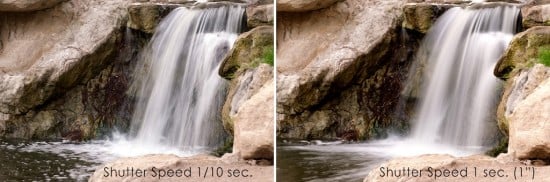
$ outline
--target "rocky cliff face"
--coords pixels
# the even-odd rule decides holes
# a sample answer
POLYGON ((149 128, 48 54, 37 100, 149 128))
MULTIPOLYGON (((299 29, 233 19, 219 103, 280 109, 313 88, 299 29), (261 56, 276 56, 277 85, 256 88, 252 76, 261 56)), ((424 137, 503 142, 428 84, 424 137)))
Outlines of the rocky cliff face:
POLYGON ((0 136, 27 138, 46 138, 63 136, 76 139, 89 138, 96 135, 96 131, 104 125, 113 124, 119 119, 117 112, 123 112, 124 92, 127 86, 129 69, 125 66, 135 52, 130 44, 134 44, 124 28, 127 17, 127 1, 87 1, 73 0, 58 4, 46 10, 22 13, 0 12, 0 43, 0 70, 2 70, 0 77, 0 136))
POLYGON ((337 2, 320 10, 296 13, 278 12, 277 49, 277 136, 283 138, 320 139, 341 138, 350 140, 365 139, 375 136, 379 129, 406 118, 408 114, 396 113, 400 104, 400 92, 421 33, 414 30, 401 30, 403 19, 403 1, 360 1, 349 0, 337 2))

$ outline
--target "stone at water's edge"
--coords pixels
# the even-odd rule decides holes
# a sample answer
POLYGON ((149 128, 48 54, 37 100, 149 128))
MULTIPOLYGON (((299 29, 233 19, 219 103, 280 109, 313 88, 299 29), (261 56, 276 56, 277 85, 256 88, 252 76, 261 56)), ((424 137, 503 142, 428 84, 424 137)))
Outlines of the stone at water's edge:
POLYGON ((503 95, 497 110, 497 116, 499 128, 504 134, 508 134, 509 117, 513 111, 513 107, 527 96, 539 84, 546 78, 548 77, 548 68, 537 66, 540 47, 550 46, 550 26, 537 26, 529 29, 514 36, 508 48, 500 59, 495 67, 494 73, 498 78, 507 79, 504 89, 503 95))
POLYGON ((64 1, 68 1, 66 0, 1 0, 0 3, 0 12, 25 12, 41 10, 53 7, 64 1))
POLYGON ((537 26, 550 26, 550 1, 542 2, 532 1, 531 3, 526 5, 527 6, 522 7, 522 24, 524 29, 526 29, 537 26))
POLYGON ((242 159, 266 159, 270 160, 274 158, 273 125, 274 118, 273 113, 274 108, 273 105, 274 98, 273 66, 266 63, 269 56, 273 56, 273 26, 259 26, 239 36, 231 50, 224 59, 219 71, 219 75, 231 81, 226 99, 222 111, 222 118, 225 129, 234 136, 233 152, 240 155, 242 159))
POLYGON ((550 170, 550 166, 541 166, 527 165, 522 162, 516 161, 507 156, 503 155, 496 158, 485 156, 453 157, 449 155, 420 155, 422 156, 398 158, 393 159, 372 169, 369 174, 364 180, 366 182, 374 181, 379 182, 412 181, 447 181, 460 182, 481 181, 485 182, 502 181, 550 181, 550 170), (402 170, 403 168, 412 170, 415 169, 419 171, 422 170, 422 176, 418 176, 418 171, 415 178, 412 174, 399 177, 392 176, 388 176, 387 169, 394 170, 402 170), (458 177, 442 177, 434 178, 435 170, 458 170, 455 173, 458 177), (523 177, 514 178, 514 171, 518 177, 518 168, 522 168, 523 172, 523 177), (490 169, 495 171, 490 174, 495 176, 489 176, 490 169), (532 171, 533 167, 535 171, 534 177, 532 171), (431 166, 432 173, 429 172, 431 166), (459 173, 461 169, 463 172, 459 173), (499 173, 501 176, 497 176, 499 173), (500 172, 496 171, 503 170, 500 172))
POLYGON ((101 74, 102 70, 109 68, 118 58, 114 56, 117 51, 124 50, 120 45, 123 40, 122 29, 127 16, 126 11, 127 1, 121 0, 110 1, 88 0, 73 0, 69 3, 62 3, 52 8, 42 11, 23 13, 1 13, 0 40, 2 46, 0 52, 0 116, 0 136, 5 136, 21 138, 44 138, 66 136, 70 138, 88 138, 95 135, 97 127, 108 124, 102 122, 110 116, 100 111, 111 112, 113 104, 118 104, 119 96, 125 94, 119 89, 125 87, 126 80, 123 75, 117 74, 125 72, 113 67, 111 71, 101 74), (98 89, 103 90, 101 94, 87 92, 98 89), (102 104, 100 108, 91 108, 97 106, 95 101, 102 104), (96 114, 88 113, 89 109, 95 110, 96 114), (113 103, 101 103, 109 100, 113 103), (121 91, 121 94, 112 93, 121 91))
POLYGON ((277 115, 277 136, 284 138, 323 138, 327 139, 339 137, 352 140, 369 138, 374 135, 376 125, 381 126, 391 122, 390 116, 399 101, 401 83, 405 76, 409 62, 407 47, 394 48, 401 46, 398 39, 401 35, 402 9, 405 2, 400 0, 381 0, 371 1, 347 0, 337 2, 332 5, 316 11, 298 13, 278 12, 277 19, 277 115))
POLYGON ((404 6, 403 10, 404 16, 403 27, 408 29, 415 30, 422 33, 427 33, 428 31, 439 16, 440 16, 449 9, 455 7, 460 6, 456 4, 447 4, 425 3, 409 3, 404 6))
POLYGON ((91 182, 107 182, 130 181, 202 181, 206 182, 229 181, 241 181, 245 182, 262 181, 273 181, 273 166, 258 166, 250 165, 243 161, 232 161, 205 155, 201 155, 189 157, 178 157, 174 155, 148 155, 140 157, 124 158, 103 165, 97 168, 89 180, 91 182), (117 177, 107 176, 115 173, 110 173, 110 168, 121 170, 125 170, 128 168, 133 168, 135 172, 139 169, 148 171, 139 175, 138 177, 136 173, 132 176, 117 177), (172 177, 166 176, 168 170, 173 170, 172 177), (160 171, 164 171, 165 176, 159 178, 160 171), (182 170, 179 173, 180 177, 175 176, 177 171, 175 170, 182 170), (105 172, 106 166, 109 173, 105 172), (191 177, 185 177, 188 173, 191 177), (208 173, 205 171, 208 167, 208 173))
POLYGON ((155 31, 155 29, 161 20, 163 18, 176 8, 183 6, 182 4, 174 4, 152 3, 132 3, 128 8, 129 19, 127 25, 127 27, 138 30, 148 33, 153 34, 155 31))
POLYGON ((273 25, 274 17, 274 5, 272 4, 265 4, 261 5, 250 5, 248 6, 246 11, 247 17, 247 26, 250 28, 254 28, 260 26, 271 26, 273 25))
POLYGON ((275 85, 273 80, 271 80, 266 82, 258 92, 240 106, 234 119, 234 140, 233 153, 239 153, 243 159, 247 160, 254 159, 265 159, 272 160, 274 157, 274 143, 273 139, 274 133, 273 129, 274 127, 274 93, 273 93, 275 85))
POLYGON ((550 78, 550 69, 546 66, 546 74, 545 81, 541 83, 533 89, 531 93, 525 96, 514 108, 508 119, 509 125, 509 143, 508 152, 513 153, 517 159, 536 159, 550 161, 550 78))
POLYGON ((220 67, 219 72, 220 76, 225 78, 231 80, 226 99, 222 111, 222 117, 224 128, 229 133, 233 133, 234 118, 242 104, 256 94, 267 81, 273 78, 273 66, 264 63, 264 57, 269 51, 273 51, 273 26, 260 26, 242 34, 238 37, 229 53, 225 57, 220 67))

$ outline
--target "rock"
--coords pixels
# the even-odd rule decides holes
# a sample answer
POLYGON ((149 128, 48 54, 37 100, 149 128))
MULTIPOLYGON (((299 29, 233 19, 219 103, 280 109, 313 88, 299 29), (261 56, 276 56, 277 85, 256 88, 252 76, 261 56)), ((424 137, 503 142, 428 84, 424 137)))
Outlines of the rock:
POLYGON ((170 13, 174 9, 183 5, 181 4, 177 4, 155 3, 133 3, 128 7, 129 19, 127 26, 130 28, 142 31, 151 34, 155 32, 155 27, 159 24, 160 20, 170 13))
MULTIPOLYGON (((113 97, 115 91, 120 91, 120 95, 124 95, 123 76, 117 74, 122 72, 112 70, 121 68, 113 65, 118 60, 126 60, 133 56, 124 55, 120 57, 114 56, 121 50, 127 49, 122 46, 123 39, 122 30, 126 17, 127 1, 119 0, 106 2, 97 0, 74 0, 70 3, 63 3, 47 10, 28 13, 4 13, 0 19, 1 30, 0 39, 3 48, 0 52, 0 113, 5 116, 0 122, 6 125, 5 130, 0 132, 4 136, 23 138, 36 138, 68 136, 74 139, 77 135, 87 139, 97 133, 96 128, 103 125, 108 116, 103 113, 94 116, 85 114, 93 106, 89 104, 99 100, 118 103, 121 99, 98 97, 84 90, 101 92, 104 96, 113 97), (104 70, 110 66, 111 70, 102 74, 102 78, 95 78, 104 70), (95 80, 104 86, 96 86, 89 80, 95 80), (120 81, 111 83, 112 79, 120 81)), ((93 109, 109 112, 116 112, 115 103, 106 103, 103 107, 93 109)))
POLYGON ((53 7, 62 2, 68 0, 0 0, 0 12, 25 12, 41 10, 53 7))
POLYGON ((273 138, 274 134, 273 130, 274 124, 274 115, 273 117, 274 103, 274 81, 270 80, 253 96, 248 100, 244 102, 237 112, 234 122, 235 122, 234 141, 233 152, 240 153, 241 157, 246 160, 255 159, 265 159, 272 160, 274 156, 274 143, 273 138))
POLYGON ((240 35, 235 42, 233 47, 224 59, 219 70, 219 75, 231 81, 226 99, 222 111, 222 118, 224 127, 228 133, 233 133, 233 120, 241 104, 247 100, 259 90, 267 81, 273 77, 273 69, 272 65, 264 64, 270 61, 265 60, 266 54, 273 51, 273 28, 270 26, 260 26, 240 35))
POLYGON ((536 170, 533 177, 531 173, 527 178, 526 174, 522 179, 540 181, 548 181, 550 178, 547 174, 550 170, 550 166, 535 166, 517 161, 511 160, 505 157, 492 158, 487 156, 483 156, 453 157, 449 155, 420 155, 422 156, 400 158, 396 158, 382 164, 371 170, 369 174, 364 180, 365 182, 370 181, 378 181, 382 182, 389 181, 435 181, 439 180, 446 181, 467 182, 472 181, 494 181, 495 177, 484 176, 484 171, 486 175, 492 168, 496 171, 502 169, 504 172, 500 172, 503 176, 497 178, 502 181, 514 181, 520 178, 514 178, 514 172, 519 169, 515 167, 520 167, 524 170, 528 168, 536 170), (406 173, 400 177, 388 176, 388 169, 391 170, 422 170, 422 175, 414 177, 412 171, 408 177, 406 173), (458 170, 455 173, 457 177, 442 177, 436 178, 434 175, 435 170, 442 172, 447 169, 450 170, 458 170), (429 173, 430 166, 432 173, 429 173))
POLYGON ((282 12, 303 12, 317 10, 328 7, 341 0, 279 0, 275 3, 277 3, 277 11, 282 12))
POLYGON ((236 78, 231 81, 227 97, 222 110, 222 118, 224 126, 227 132, 233 134, 233 129, 234 123, 233 123, 240 107, 242 106, 242 104, 248 100, 260 90, 265 83, 273 78, 273 67, 269 65, 265 64, 261 64, 256 68, 252 68, 248 69, 243 73, 236 78))
POLYGON ((273 25, 274 17, 274 5, 272 4, 266 4, 264 5, 252 5, 248 6, 246 10, 247 18, 247 24, 250 29, 261 26, 271 26, 273 25))
POLYGON ((443 14, 447 10, 454 7, 459 7, 455 4, 445 4, 423 3, 409 3, 404 6, 403 10, 404 16, 403 27, 409 29, 418 31, 422 33, 427 33, 437 18, 443 14))
POLYGON ((545 5, 527 6, 523 7, 522 10, 522 22, 524 29, 526 29, 537 26, 550 26, 550 4, 543 4, 545 5))
POLYGON ((505 79, 509 78, 517 74, 521 70, 530 67, 538 62, 539 48, 547 46, 550 46, 550 27, 544 26, 537 26, 515 35, 504 54, 500 59, 495 67, 494 74, 495 75, 500 78, 505 79))
POLYGON ((541 64, 537 64, 531 68, 526 68, 522 70, 515 76, 511 78, 506 81, 503 94, 501 100, 497 109, 497 113, 498 125, 500 129, 504 134, 508 135, 509 131, 509 121, 511 116, 514 112, 518 104, 524 101, 526 97, 533 93, 534 89, 538 87, 542 82, 550 76, 550 68, 546 67, 541 64))
MULTIPOLYGON (((371 138, 376 134, 376 129, 385 126, 394 121, 392 115, 399 102, 402 80, 405 79, 410 58, 414 53, 415 42, 408 39, 401 30, 403 1, 394 0, 388 1, 370 1, 349 0, 340 2, 321 10, 304 13, 277 13, 277 46, 277 136, 283 138, 312 139, 323 139, 344 138, 352 140, 371 138), (407 45, 407 48, 400 46, 407 45)), ((417 35, 409 34, 412 39, 417 35)))
POLYGON ((260 63, 264 62, 263 57, 268 51, 272 51, 273 47, 273 26, 260 26, 240 35, 235 42, 233 47, 224 59, 220 67, 219 75, 227 79, 232 79, 241 74, 245 69, 257 67, 260 63))
MULTIPOLYGON (((539 85, 535 85, 530 94, 524 94, 526 95, 524 99, 515 105, 515 107, 511 109, 511 115, 508 120, 509 124, 509 146, 508 151, 515 154, 518 159, 526 159, 533 160, 537 159, 546 161, 550 160, 550 126, 547 121, 550 121, 550 93, 550 69, 546 67, 544 81, 539 85)), ((540 64, 538 66, 543 67, 540 64)))
POLYGON ((529 29, 514 36, 509 46, 495 67, 494 74, 499 78, 507 80, 505 85, 503 94, 497 110, 498 125, 503 134, 508 134, 508 128, 509 122, 508 120, 516 105, 528 95, 529 95, 536 86, 541 83, 548 74, 547 69, 543 65, 535 66, 538 62, 539 51, 541 47, 550 46, 550 27, 537 26, 529 29))
MULTIPOLYGON (((139 157, 127 158, 123 158, 103 165, 97 168, 88 181, 92 182, 131 181, 203 181, 207 182, 222 181, 230 181, 234 180, 243 181, 273 181, 273 166, 255 166, 249 165, 244 162, 236 162, 228 163, 218 158, 212 156, 202 155, 187 157, 180 157, 173 155, 160 155, 148 155, 139 157), (134 175, 114 176, 116 173, 110 173, 111 169, 116 170, 125 170, 129 167, 135 170, 148 170, 144 173, 140 173, 140 177, 136 172, 134 175), (203 175, 207 167, 211 170, 223 169, 223 174, 219 178, 214 172, 215 176, 208 176, 199 175, 199 167, 203 175), (162 169, 165 173, 169 170, 181 170, 181 177, 174 176, 170 177, 166 176, 158 178, 162 169), (239 170, 239 177, 235 177, 234 171, 239 170), (185 175, 191 175, 187 178, 185 175), (105 173, 106 169, 109 173, 105 173), (185 170, 190 171, 191 172, 185 172, 185 170)), ((171 174, 176 174, 176 171, 171 174)))

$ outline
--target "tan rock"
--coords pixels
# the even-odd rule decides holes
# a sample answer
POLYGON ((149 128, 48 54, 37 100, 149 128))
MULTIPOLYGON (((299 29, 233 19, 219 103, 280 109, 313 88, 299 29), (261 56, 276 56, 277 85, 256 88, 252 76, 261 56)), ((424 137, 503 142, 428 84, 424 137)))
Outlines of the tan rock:
POLYGON ((265 60, 269 53, 273 53, 273 26, 261 26, 253 29, 240 35, 235 42, 233 47, 224 59, 219 70, 219 75, 231 81, 226 99, 222 111, 222 118, 224 127, 228 133, 233 133, 233 125, 237 111, 244 102, 257 93, 264 84, 269 80, 273 78, 273 65, 268 65, 269 60, 265 60))
POLYGON ((252 5, 248 6, 246 11, 247 17, 247 24, 249 28, 253 28, 266 25, 267 26, 271 26, 273 25, 274 17, 274 5, 272 4, 265 4, 263 5, 252 5))
POLYGON ((481 181, 485 181, 489 182, 496 181, 514 181, 518 180, 531 181, 548 181, 550 178, 547 174, 550 170, 550 166, 539 166, 527 165, 521 162, 511 160, 504 158, 493 158, 485 156, 453 157, 449 155, 422 155, 417 157, 397 158, 393 159, 372 169, 369 174, 364 180, 365 182, 370 181, 388 182, 401 181, 454 181, 458 182, 481 181), (410 170, 410 173, 402 173, 401 177, 391 176, 390 173, 397 174, 394 170, 404 170, 410 170), (441 176, 436 178, 436 170, 440 171, 439 175, 443 175, 444 171, 448 170, 448 177, 441 176), (519 177, 519 169, 526 171, 537 171, 534 173, 529 173, 525 172, 523 176, 519 177), (413 174, 412 170, 418 171, 413 174), (513 178, 515 173, 517 178, 513 178))
MULTIPOLYGON (((123 0, 106 1, 92 0, 72 0, 71 3, 62 3, 46 10, 26 13, 6 13, 0 14, 0 41, 2 45, 0 49, 0 113, 8 117, 2 118, 3 122, 13 128, 7 133, 1 133, 15 137, 33 137, 43 136, 43 131, 53 131, 52 126, 60 127, 60 122, 66 122, 57 116, 66 110, 57 108, 42 112, 33 110, 39 105, 43 110, 49 107, 57 100, 63 100, 56 97, 67 94, 73 88, 84 84, 96 76, 111 63, 113 54, 119 49, 114 47, 122 41, 121 29, 127 16, 126 9, 128 2, 123 0), (45 123, 36 125, 45 128, 34 129, 32 122, 43 119, 45 123), (51 112, 56 109, 60 112, 51 112), (52 120, 56 122, 47 124, 52 120)), ((83 96, 82 92, 73 92, 78 96, 83 96)), ((89 123, 83 118, 81 123, 89 123)), ((83 100, 76 101, 82 105, 83 100)))
POLYGON ((25 12, 41 10, 53 7, 62 2, 68 0, 0 0, 0 12, 25 12))
POLYGON ((537 64, 531 68, 527 68, 521 71, 515 76, 511 78, 506 81, 503 94, 501 100, 497 109, 497 113, 498 125, 500 129, 504 134, 508 135, 509 131, 509 121, 511 116, 515 111, 518 104, 523 102, 541 83, 550 77, 550 68, 547 67, 541 64, 537 64))
POLYGON ((142 157, 124 158, 103 165, 97 168, 89 180, 91 182, 104 182, 127 181, 204 181, 208 182, 221 181, 273 181, 273 166, 255 166, 249 165, 244 162, 234 162, 228 163, 219 158, 203 155, 188 157, 180 157, 173 155, 147 155, 142 157), (133 176, 127 175, 123 177, 115 176, 115 172, 111 173, 111 169, 121 171, 132 167, 134 170, 133 176), (210 170, 215 170, 214 173, 206 173, 206 167, 210 170), (171 177, 169 177, 169 170, 172 170, 171 177), (143 171, 140 173, 136 173, 138 169, 143 171), (159 178, 160 174, 164 174, 164 176, 159 178))
POLYGON ((509 146, 508 151, 515 154, 518 159, 531 159, 550 160, 550 126, 547 121, 550 121, 550 73, 550 69, 547 69, 547 74, 544 82, 534 88, 532 92, 525 97, 525 99, 518 103, 513 109, 511 115, 508 120, 509 124, 509 146))
POLYGON ((303 12, 316 10, 320 9, 325 8, 332 5, 341 0, 278 0, 277 3, 277 11, 282 12, 303 12))
POLYGON ((277 136, 285 138, 335 138, 364 139, 372 136, 372 129, 376 122, 381 125, 390 118, 384 113, 392 112, 386 109, 392 107, 392 99, 399 98, 399 88, 395 88, 396 93, 384 91, 378 92, 384 88, 393 88, 399 86, 392 84, 404 71, 396 67, 399 61, 394 61, 389 55, 399 55, 391 52, 390 45, 397 40, 396 30, 402 23, 402 9, 405 2, 394 0, 386 1, 378 0, 372 1, 346 0, 317 11, 298 13, 278 12, 277 21, 277 136), (384 100, 383 107, 373 106, 377 100, 384 100))
POLYGON ((546 46, 550 46, 550 27, 541 26, 537 26, 515 35, 504 54, 500 59, 495 67, 494 74, 501 79, 507 79, 502 97, 497 110, 497 116, 499 128, 504 134, 508 134, 509 117, 513 111, 514 106, 526 97, 539 84, 548 76, 548 68, 545 68, 542 64, 537 66, 540 48, 546 46))
POLYGON ((248 100, 244 102, 237 112, 234 122, 234 140, 233 153, 240 153, 241 157, 246 160, 253 159, 273 159, 274 155, 274 143, 273 139, 274 133, 273 129, 274 127, 274 117, 273 113, 274 107, 274 81, 270 80, 253 96, 248 100))
POLYGON ((231 81, 227 97, 222 110, 222 118, 224 127, 228 133, 233 134, 234 121, 239 109, 242 105, 242 104, 248 100, 259 91, 266 82, 273 79, 273 66, 265 64, 261 64, 257 67, 248 69, 243 73, 239 76, 231 81))
POLYGON ((415 30, 422 33, 427 33, 437 18, 443 14, 447 10, 454 7, 459 7, 455 4, 446 4, 424 3, 409 3, 404 6, 403 10, 404 16, 403 27, 408 29, 415 30))
POLYGON ((546 4, 542 5, 530 6, 525 6, 522 10, 522 23, 524 28, 526 29, 537 26, 550 26, 550 4, 546 4))
POLYGON ((168 14, 174 9, 183 5, 181 4, 154 3, 147 2, 149 3, 135 3, 131 4, 128 8, 129 18, 127 25, 130 28, 143 31, 150 34, 154 33, 155 29, 163 17, 164 17, 168 14))

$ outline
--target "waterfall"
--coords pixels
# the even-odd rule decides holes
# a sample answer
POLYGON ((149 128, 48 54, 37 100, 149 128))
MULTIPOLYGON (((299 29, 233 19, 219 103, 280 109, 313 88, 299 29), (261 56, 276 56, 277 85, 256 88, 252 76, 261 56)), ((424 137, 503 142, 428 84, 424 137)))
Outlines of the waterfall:
POLYGON ((135 112, 133 116, 131 129, 135 138, 133 144, 143 146, 172 146, 184 150, 199 150, 210 149, 222 143, 225 135, 221 121, 221 108, 225 99, 226 81, 218 75, 218 68, 223 57, 231 48, 238 35, 242 31, 244 7, 236 4, 214 4, 210 6, 204 4, 197 8, 178 8, 172 11, 159 25, 143 55, 142 69, 138 69, 137 76, 135 83, 139 88, 137 95, 138 99, 135 112))
POLYGON ((442 144, 458 148, 479 147, 484 145, 484 140, 490 135, 495 135, 491 131, 491 123, 496 126, 495 116, 496 105, 498 101, 498 90, 501 84, 499 80, 493 75, 493 69, 497 61, 506 48, 516 30, 519 8, 511 5, 493 4, 487 7, 452 8, 439 18, 424 39, 419 52, 417 58, 424 68, 423 83, 420 89, 420 100, 413 123, 411 140, 423 144, 442 144))

